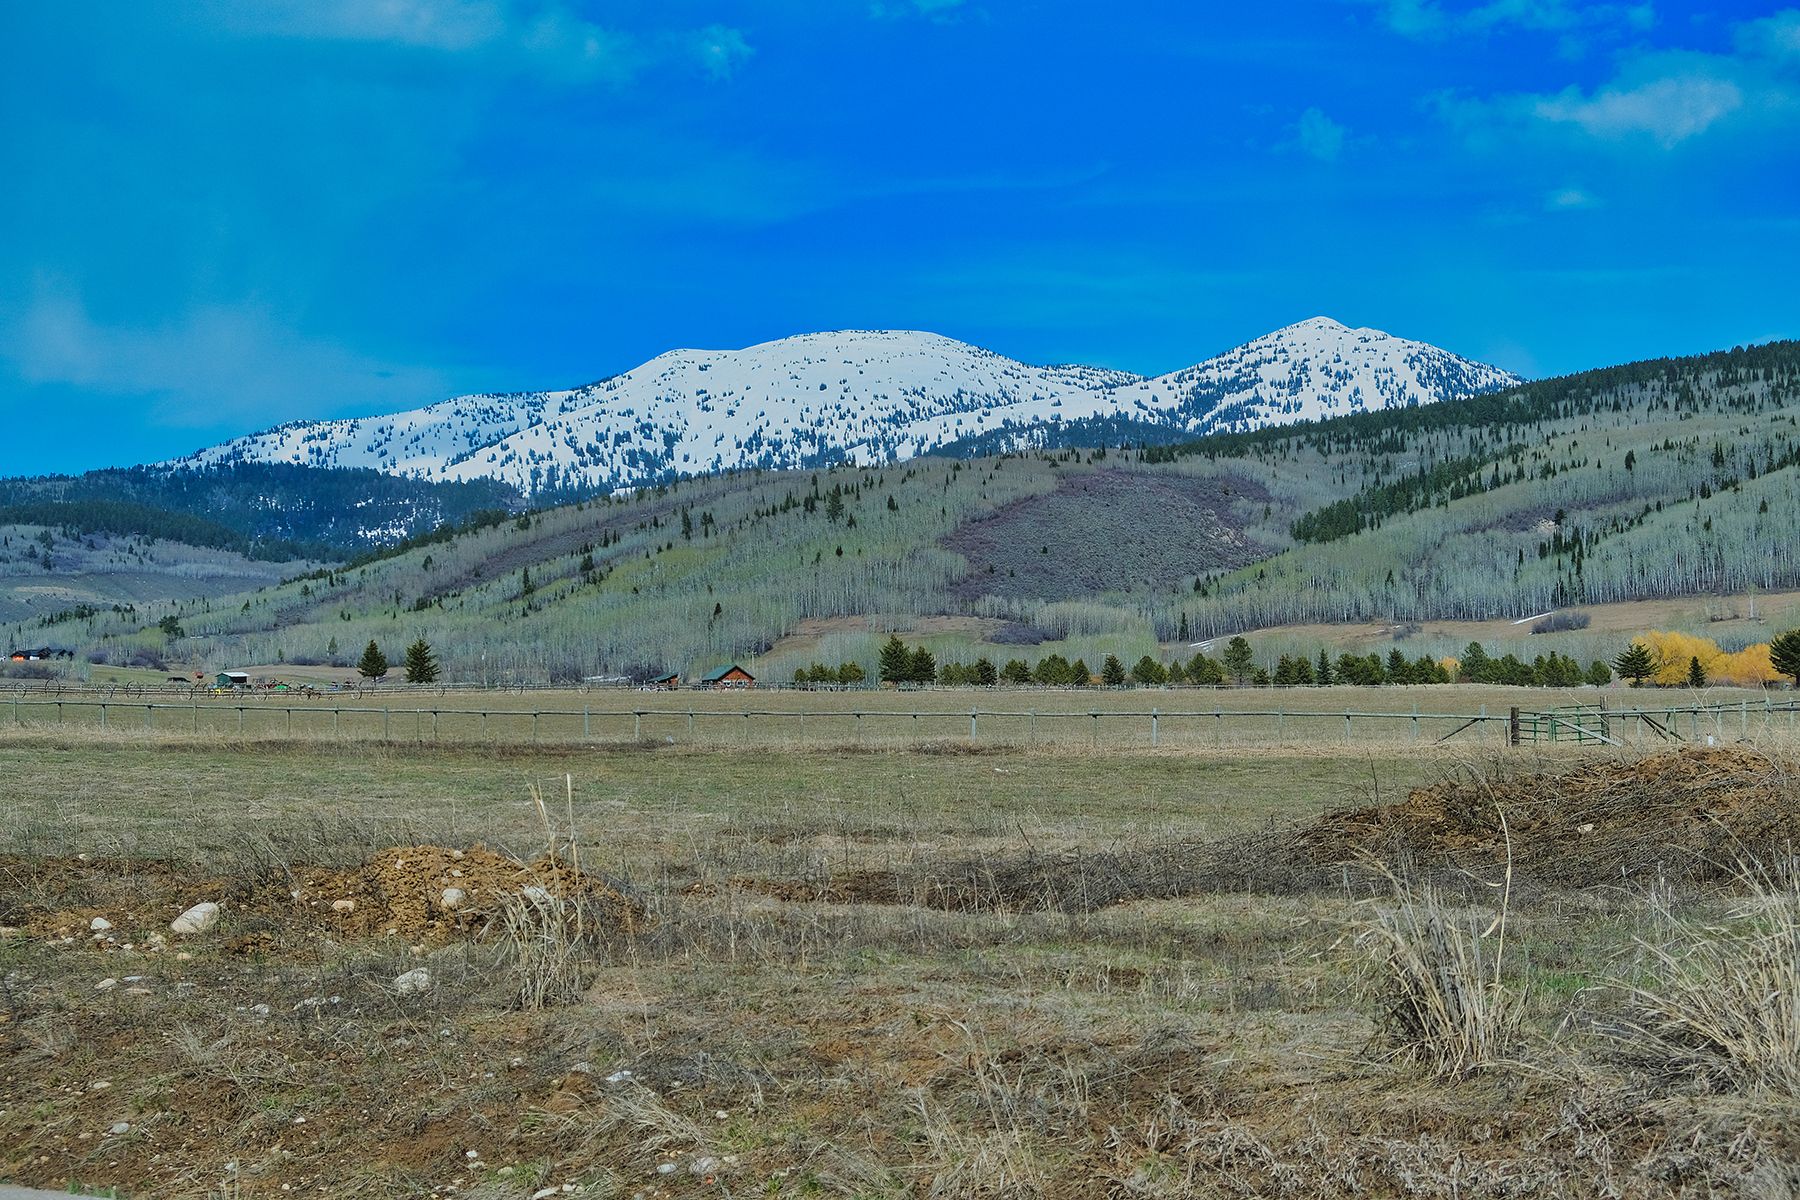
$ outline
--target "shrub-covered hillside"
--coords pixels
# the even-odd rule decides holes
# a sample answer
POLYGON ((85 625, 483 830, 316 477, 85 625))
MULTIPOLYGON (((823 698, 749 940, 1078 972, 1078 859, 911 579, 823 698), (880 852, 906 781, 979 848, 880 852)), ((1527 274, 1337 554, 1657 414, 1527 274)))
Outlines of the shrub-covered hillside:
MULTIPOLYGON (((1639 364, 1525 386, 1497 396, 1178 446, 1082 451, 709 478, 482 524, 246 595, 181 607, 184 642, 163 649, 201 663, 350 662, 371 638, 395 651, 424 636, 454 677, 546 679, 693 669, 756 656, 771 678, 813 661, 859 661, 873 676, 879 644, 891 630, 931 633, 940 656, 976 658, 982 643, 1051 642, 1094 663, 1113 653, 1129 663, 1169 642, 1297 623, 1512 619, 1583 604, 1800 586, 1800 551, 1790 533, 1800 521, 1800 346, 1791 343, 1689 359, 1639 364)), ((87 650, 141 648, 164 611, 96 615, 79 632, 87 650)))

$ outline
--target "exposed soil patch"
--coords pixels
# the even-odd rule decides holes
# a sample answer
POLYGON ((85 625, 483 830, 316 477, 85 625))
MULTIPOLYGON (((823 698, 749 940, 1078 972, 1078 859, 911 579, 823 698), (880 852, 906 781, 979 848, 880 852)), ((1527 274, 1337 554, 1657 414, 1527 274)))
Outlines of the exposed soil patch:
POLYGON ((1783 861, 1800 842, 1800 779, 1787 762, 1739 749, 1683 750, 1630 762, 1604 762, 1572 771, 1494 778, 1472 775, 1416 790, 1402 803, 1341 810, 1302 827, 1272 826, 1256 833, 1210 842, 1173 842, 1094 853, 1021 853, 883 870, 860 870, 811 881, 733 881, 741 886, 790 900, 919 905, 939 909, 1089 912, 1119 902, 1211 892, 1250 891, 1277 894, 1333 888, 1374 879, 1379 867, 1453 877, 1496 878, 1511 859, 1516 883, 1528 889, 1555 890, 1651 881, 1706 884, 1728 880, 1742 860, 1783 861))
POLYGON ((985 595, 1060 600, 1109 591, 1165 586, 1181 577, 1244 566, 1266 557, 1270 552, 1247 535, 1235 506, 1266 503, 1268 492, 1252 481, 1106 470, 1069 474, 1050 493, 1015 501, 953 532, 943 544, 966 559, 971 569, 955 590, 963 600, 985 595))
POLYGON ((1800 784, 1786 763, 1743 749, 1684 750, 1556 774, 1532 774, 1509 779, 1465 778, 1414 791, 1404 803, 1331 813, 1295 838, 1294 853, 1315 864, 1335 864, 1367 855, 1487 872, 1505 865, 1509 851, 1516 872, 1538 885, 1577 888, 1664 875, 1677 880, 1708 882, 1729 877, 1735 864, 1748 857, 1770 862, 1785 857, 1800 838, 1800 784))
POLYGON ((276 865, 235 877, 208 876, 164 861, 134 859, 0 857, 0 925, 17 925, 34 937, 92 939, 99 950, 126 943, 148 944, 167 935, 169 922, 189 907, 207 900, 222 905, 226 938, 239 940, 242 950, 267 949, 293 935, 326 935, 336 940, 387 937, 434 943, 482 937, 508 898, 534 886, 560 897, 578 900, 618 927, 629 928, 640 916, 639 906, 602 877, 579 871, 565 860, 546 857, 527 863, 479 845, 465 850, 422 845, 387 849, 352 867, 276 865), (92 938, 91 924, 97 916, 110 924, 103 937, 92 938))

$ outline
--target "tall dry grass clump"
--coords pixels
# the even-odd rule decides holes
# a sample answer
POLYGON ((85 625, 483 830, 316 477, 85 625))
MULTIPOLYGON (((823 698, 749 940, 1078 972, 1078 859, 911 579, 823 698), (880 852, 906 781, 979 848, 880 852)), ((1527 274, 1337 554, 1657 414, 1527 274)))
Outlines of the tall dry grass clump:
POLYGON ((1439 886, 1407 879, 1382 865, 1377 868, 1391 883, 1391 899, 1369 902, 1361 928, 1364 942, 1375 948, 1382 962, 1380 1026, 1392 1059, 1417 1065, 1437 1077, 1460 1077, 1506 1060, 1518 1039, 1523 1012, 1523 994, 1508 983, 1503 969, 1512 872, 1508 836, 1508 860, 1497 912, 1489 916, 1476 909, 1454 907, 1439 886))
POLYGON ((1627 1057, 1670 1082, 1697 1082, 1714 1089, 1800 1098, 1800 876, 1791 864, 1778 875, 1753 862, 1740 865, 1736 875, 1743 893, 1718 922, 1684 920, 1671 912, 1664 897, 1659 912, 1669 933, 1658 943, 1638 939, 1646 960, 1638 980, 1618 982, 1626 995, 1627 1017, 1606 1031, 1620 1041, 1627 1057))
POLYGON ((568 882, 581 876, 580 850, 573 819, 572 776, 565 776, 567 811, 566 833, 553 819, 541 790, 534 784, 529 791, 549 842, 544 862, 553 868, 566 865, 570 870, 549 869, 538 873, 544 883, 527 886, 503 899, 498 922, 501 939, 514 970, 517 1006, 529 1012, 579 1000, 594 968, 593 940, 598 931, 582 894, 568 882))

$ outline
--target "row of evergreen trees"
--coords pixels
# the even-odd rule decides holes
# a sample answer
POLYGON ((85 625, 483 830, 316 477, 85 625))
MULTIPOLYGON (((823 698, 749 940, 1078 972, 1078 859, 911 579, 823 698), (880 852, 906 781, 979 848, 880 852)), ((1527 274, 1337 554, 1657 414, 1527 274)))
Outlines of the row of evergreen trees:
MULTIPOLYGON (((1232 637, 1216 660, 1203 653, 1167 665, 1146 654, 1128 668, 1116 655, 1108 655, 1096 678, 1085 661, 1052 654, 1033 665, 1016 658, 998 668, 985 656, 972 664, 945 663, 940 668, 927 648, 907 646, 896 634, 881 648, 881 682, 963 686, 1026 685, 1069 687, 1092 686, 1216 686, 1226 684, 1266 686, 1365 686, 1442 684, 1467 682, 1546 687, 1605 686, 1613 680, 1612 668, 1598 660, 1584 668, 1576 659, 1553 651, 1525 662, 1512 653, 1493 658, 1478 641, 1469 643, 1461 661, 1424 656, 1410 660, 1396 647, 1387 656, 1342 654, 1334 660, 1322 648, 1314 659, 1303 655, 1281 655, 1272 672, 1256 664, 1252 647, 1244 637, 1232 637)), ((862 672, 856 668, 854 681, 840 674, 853 663, 836 670, 820 665, 796 671, 796 682, 862 682, 862 672)))

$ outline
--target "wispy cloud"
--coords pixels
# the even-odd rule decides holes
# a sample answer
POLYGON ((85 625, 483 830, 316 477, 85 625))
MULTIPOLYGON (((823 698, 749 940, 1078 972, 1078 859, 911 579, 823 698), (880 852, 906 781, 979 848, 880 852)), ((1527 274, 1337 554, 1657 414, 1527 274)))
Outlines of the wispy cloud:
POLYGON ((1301 115, 1295 127, 1296 142, 1301 151, 1321 161, 1332 162, 1339 158, 1344 147, 1346 132, 1345 127, 1333 120, 1316 107, 1309 107, 1301 115))
POLYGON ((1545 199, 1545 210, 1553 212, 1560 212, 1596 209, 1603 206, 1603 202, 1585 189, 1574 187, 1566 187, 1551 192, 1545 199))
POLYGON ((1647 30, 1655 23, 1654 7, 1648 3, 1583 3, 1578 0, 1496 0, 1470 5, 1449 4, 1436 0, 1372 0, 1381 8, 1383 19, 1391 30, 1412 38, 1439 38, 1462 34, 1484 34, 1509 28, 1563 35, 1622 35, 1647 30))
POLYGON ((921 17, 942 23, 950 22, 959 19, 972 11, 963 0, 872 0, 869 7, 870 15, 878 19, 895 19, 907 17, 921 17))
POLYGON ((1791 11, 1770 19, 1741 23, 1733 30, 1736 53, 1707 53, 1670 50, 1625 54, 1613 78, 1593 86, 1572 85, 1553 93, 1503 95, 1481 98, 1453 95, 1436 97, 1435 104, 1440 116, 1477 143, 1535 133, 1572 132, 1587 141, 1648 147, 1667 152, 1716 131, 1734 127, 1788 128, 1800 121, 1800 88, 1786 59, 1791 45, 1800 46, 1800 11, 1791 11))
POLYGON ((625 82, 651 67, 688 61, 715 79, 728 79, 753 52, 742 31, 716 24, 695 31, 633 32, 601 26, 556 0, 265 0, 258 4, 217 3, 205 10, 212 25, 238 35, 326 41, 375 43, 454 56, 498 69, 566 83, 625 82))
POLYGON ((149 399, 163 425, 199 428, 237 422, 261 422, 319 409, 324 402, 379 411, 429 402, 448 392, 447 381, 437 371, 368 357, 335 342, 303 335, 256 305, 194 307, 170 322, 150 327, 96 322, 79 297, 65 290, 45 289, 13 320, 5 321, 0 353, 21 380, 30 385, 69 385, 101 394, 149 399))
POLYGON ((1635 85, 1610 84, 1587 94, 1573 86, 1556 95, 1534 98, 1527 105, 1532 116, 1547 123, 1574 125, 1595 138, 1611 140, 1644 136, 1666 149, 1701 134, 1745 105, 1745 93, 1736 81, 1700 70, 1654 78, 1635 85))
POLYGON ((1735 31, 1736 45, 1745 53, 1777 59, 1800 61, 1800 9, 1789 9, 1769 17, 1741 23, 1735 31))
POLYGON ((723 25, 714 25, 701 30, 694 40, 694 50, 703 69, 714 79, 726 79, 735 74, 739 67, 755 53, 754 48, 749 45, 741 31, 723 25))

